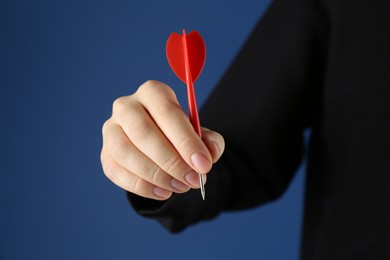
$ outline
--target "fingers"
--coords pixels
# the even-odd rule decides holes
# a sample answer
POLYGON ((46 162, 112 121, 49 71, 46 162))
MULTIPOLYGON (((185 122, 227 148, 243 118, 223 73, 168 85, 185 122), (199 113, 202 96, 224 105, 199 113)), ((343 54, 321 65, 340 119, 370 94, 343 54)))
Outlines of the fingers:
POLYGON ((216 163, 224 152, 225 144, 224 140, 221 134, 218 133, 214 131, 212 131, 206 128, 202 128, 202 139, 205 144, 207 147, 211 155, 213 164, 214 163, 216 163))
POLYGON ((154 120, 156 124, 162 132, 175 148, 186 163, 192 167, 196 171, 200 173, 206 173, 210 171, 212 164, 212 158, 206 146, 196 133, 184 112, 179 105, 173 92, 169 87, 162 83, 152 81, 154 82, 148 82, 141 86, 135 95, 154 120))
POLYGON ((108 123, 104 128, 103 146, 107 149, 109 155, 117 164, 148 182, 164 189, 180 193, 189 190, 189 186, 174 178, 163 170, 148 157, 139 150, 133 145, 125 134, 120 126, 116 124, 108 123))
MULTIPOLYGON (((199 182, 195 182, 191 176, 196 175, 189 165, 185 161, 169 140, 167 138, 161 131, 145 109, 137 102, 125 102, 123 99, 121 102, 125 103, 127 106, 118 108, 119 104, 114 108, 115 120, 121 127, 126 135, 123 134, 123 138, 127 137, 132 144, 156 165, 152 166, 158 168, 162 171, 167 173, 181 182, 187 183, 190 186, 196 188, 199 186, 199 182)), ((128 168, 132 162, 126 159, 119 161, 122 166, 128 168)), ((118 136, 118 133, 114 133, 113 136, 118 136)), ((150 163, 147 167, 152 167, 150 163)))
POLYGON ((191 188, 199 188, 199 173, 208 173, 211 167, 220 157, 224 149, 224 141, 221 135, 206 128, 202 128, 203 138, 199 138, 179 104, 173 91, 165 84, 155 81, 148 81, 141 86, 135 94, 119 98, 114 102, 112 117, 103 125, 103 146, 101 154, 101 158, 103 169, 108 178, 124 189, 144 197, 161 200, 169 198, 173 192, 180 193, 185 192, 191 188))
POLYGON ((122 167, 112 159, 105 148, 103 147, 101 155, 101 159, 102 165, 104 172, 109 179, 118 186, 126 190, 139 195, 147 198, 159 200, 163 200, 167 199, 172 195, 172 191, 170 191, 154 185, 150 183, 138 176, 133 173, 122 167))

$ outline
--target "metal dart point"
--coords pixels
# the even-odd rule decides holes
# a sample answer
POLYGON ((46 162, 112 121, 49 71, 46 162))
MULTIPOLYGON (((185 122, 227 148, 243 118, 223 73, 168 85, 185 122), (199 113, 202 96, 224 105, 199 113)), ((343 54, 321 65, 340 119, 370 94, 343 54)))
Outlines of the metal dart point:
POLYGON ((205 200, 205 189, 204 185, 203 174, 201 174, 199 173, 200 188, 201 190, 202 199, 205 200))

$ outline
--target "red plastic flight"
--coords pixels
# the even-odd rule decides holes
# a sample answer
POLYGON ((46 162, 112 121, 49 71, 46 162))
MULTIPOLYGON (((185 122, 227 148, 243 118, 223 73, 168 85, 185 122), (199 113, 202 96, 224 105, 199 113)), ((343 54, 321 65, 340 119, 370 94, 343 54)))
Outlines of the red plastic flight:
POLYGON ((190 121, 198 135, 202 138, 194 88, 194 83, 199 76, 204 66, 206 55, 206 49, 205 44, 200 34, 196 31, 191 31, 188 35, 183 28, 183 35, 173 32, 169 37, 166 46, 166 53, 168 61, 172 69, 180 80, 184 82, 187 86, 187 91, 190 121))

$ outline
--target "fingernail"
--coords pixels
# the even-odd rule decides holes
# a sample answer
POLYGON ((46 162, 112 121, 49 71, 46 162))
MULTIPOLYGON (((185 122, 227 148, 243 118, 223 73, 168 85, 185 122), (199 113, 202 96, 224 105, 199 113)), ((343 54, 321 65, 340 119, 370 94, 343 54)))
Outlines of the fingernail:
POLYGON ((165 189, 159 187, 155 187, 153 191, 155 195, 162 198, 166 198, 170 196, 172 192, 165 189))
POLYGON ((180 191, 185 191, 189 189, 190 187, 176 179, 173 178, 171 181, 171 185, 176 189, 180 191))
POLYGON ((199 188, 199 177, 197 172, 196 174, 196 172, 192 170, 193 171, 188 172, 185 176, 186 177, 184 177, 187 182, 190 183, 192 187, 199 188))
POLYGON ((191 157, 191 161, 194 167, 201 173, 205 173, 210 170, 211 163, 205 155, 201 153, 194 153, 191 157))

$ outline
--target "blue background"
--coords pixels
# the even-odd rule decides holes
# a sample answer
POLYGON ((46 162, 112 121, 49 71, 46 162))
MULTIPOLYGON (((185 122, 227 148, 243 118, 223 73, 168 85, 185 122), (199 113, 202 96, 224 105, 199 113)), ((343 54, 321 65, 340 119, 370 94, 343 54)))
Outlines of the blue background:
POLYGON ((207 61, 203 72, 196 84, 198 99, 200 105, 215 85, 270 2, 258 0, 206 1, 164 1, 150 0, 136 1, 51 1, 37 0, 33 1, 3 0, 0 4, 0 161, 0 259, 259 259, 298 259, 302 208, 303 170, 301 169, 285 196, 277 202, 252 210, 236 213, 224 213, 215 220, 198 224, 177 235, 168 234, 159 224, 136 215, 127 203, 124 192, 109 181, 102 172, 99 157, 101 146, 101 125, 110 116, 112 103, 117 97, 132 93, 143 81, 155 79, 168 83, 176 90, 181 103, 185 106, 185 88, 170 70, 165 57, 165 42, 172 31, 180 32, 182 28, 198 30, 204 37, 207 47, 207 61))

